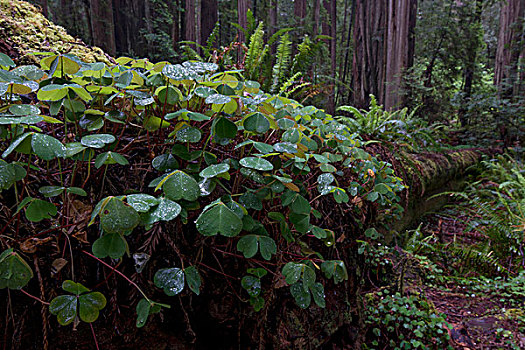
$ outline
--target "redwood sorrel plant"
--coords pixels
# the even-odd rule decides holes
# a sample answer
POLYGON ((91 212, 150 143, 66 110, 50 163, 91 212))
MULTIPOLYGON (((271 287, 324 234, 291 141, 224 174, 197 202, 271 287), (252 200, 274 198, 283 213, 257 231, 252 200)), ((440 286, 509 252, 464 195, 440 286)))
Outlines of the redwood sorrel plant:
POLYGON ((404 188, 389 164, 378 160, 363 150, 348 129, 323 111, 283 97, 264 93, 257 82, 242 79, 242 70, 218 72, 215 63, 191 62, 175 64, 122 57, 110 65, 101 62, 85 63, 69 54, 41 53, 40 66, 16 66, 8 56, 0 55, 0 191, 8 213, 0 229, 0 288, 21 289, 30 283, 33 273, 26 261, 27 255, 44 251, 47 243, 53 240, 67 264, 53 264, 55 277, 62 279, 63 294, 50 301, 49 310, 62 325, 95 321, 107 302, 100 290, 107 279, 98 280, 98 275, 75 274, 75 266, 88 259, 126 281, 143 296, 136 305, 137 327, 143 326, 150 315, 170 305, 154 301, 149 290, 122 272, 121 266, 134 261, 137 274, 143 274, 169 297, 189 290, 198 295, 203 289, 203 270, 210 271, 205 256, 217 253, 240 260, 248 274, 237 283, 247 292, 242 297, 258 311, 265 307, 265 289, 273 288, 266 274, 282 275, 299 307, 308 308, 313 303, 325 308, 324 286, 328 283, 338 284, 348 279, 348 267, 332 253, 338 244, 355 238, 332 227, 318 206, 324 200, 345 208, 349 215, 359 216, 364 207, 374 207, 381 217, 390 218, 401 213, 397 193, 404 188), (177 265, 154 253, 159 232, 165 234, 167 245, 179 259, 177 265), (196 249, 191 255, 169 243, 180 238, 196 249), (157 269, 150 275, 143 271, 146 264, 157 269))

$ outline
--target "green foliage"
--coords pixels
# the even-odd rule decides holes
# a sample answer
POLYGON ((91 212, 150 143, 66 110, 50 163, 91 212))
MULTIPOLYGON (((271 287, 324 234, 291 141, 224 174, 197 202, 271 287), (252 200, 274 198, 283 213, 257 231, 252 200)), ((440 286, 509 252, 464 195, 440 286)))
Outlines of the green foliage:
POLYGON ((398 293, 393 294, 386 289, 376 293, 367 295, 366 322, 370 327, 370 338, 376 338, 366 345, 366 349, 380 349, 386 347, 392 349, 453 349, 449 344, 449 336, 447 330, 448 325, 443 314, 436 313, 431 305, 427 302, 424 297, 415 295, 403 296, 398 293))
POLYGON ((99 317, 99 311, 103 309, 106 304, 106 300, 103 294, 99 292, 92 292, 81 284, 69 280, 65 280, 61 286, 64 291, 72 293, 74 295, 61 295, 53 299, 49 306, 49 310, 52 314, 57 316, 58 322, 63 326, 68 325, 74 322, 75 326, 81 320, 88 323, 94 322, 99 317))
POLYGON ((429 127, 427 122, 415 117, 416 109, 408 113, 408 108, 405 108, 391 112, 383 110, 383 107, 377 103, 375 96, 370 95, 370 105, 368 110, 360 110, 352 106, 342 106, 338 107, 338 111, 346 112, 347 115, 335 117, 337 120, 347 125, 354 132, 365 137, 383 141, 394 142, 405 147, 411 151, 415 151, 433 149, 440 149, 438 140, 444 136, 439 132, 443 125, 435 124, 429 127))
POLYGON ((0 289, 8 288, 11 289, 20 289, 27 285, 29 281, 33 276, 33 272, 27 263, 12 249, 6 249, 0 256, 0 289))
MULTIPOLYGON (((17 191, 23 184, 25 192, 11 198, 21 198, 16 210, 25 210, 25 218, 18 216, 14 219, 26 229, 28 222, 48 228, 50 219, 57 216, 77 229, 90 231, 91 253, 82 253, 113 269, 104 260, 108 258, 124 261, 123 256, 137 254, 137 243, 162 232, 178 242, 191 241, 191 248, 201 251, 197 256, 187 251, 179 255, 181 264, 156 271, 152 279, 156 287, 164 291, 167 297, 190 292, 199 294, 204 284, 199 270, 207 267, 209 255, 228 246, 239 265, 245 265, 249 273, 240 282, 251 298, 247 301, 258 311, 265 306, 266 296, 261 279, 268 272, 283 274, 292 296, 301 308, 308 308, 312 303, 325 308, 324 288, 330 279, 340 288, 349 277, 344 260, 324 260, 323 255, 339 244, 333 231, 325 227, 319 203, 361 203, 350 209, 349 217, 361 217, 363 210, 378 210, 387 221, 400 213, 388 209, 401 199, 397 195, 404 187, 388 163, 379 161, 363 150, 348 128, 321 110, 284 97, 264 93, 257 82, 244 79, 238 71, 217 72, 219 66, 213 63, 190 62, 172 65, 120 57, 112 67, 103 63, 87 64, 70 55, 44 55, 41 66, 43 74, 33 81, 7 65, 0 73, 14 79, 1 83, 0 108, 4 121, 0 140, 4 159, 0 163, 1 187, 2 191, 17 191), (95 204, 88 223, 74 221, 72 216, 81 197, 95 204), (19 96, 29 94, 34 104, 21 104, 19 96), (36 183, 27 181, 36 171, 42 178, 36 183), (300 260, 290 260, 289 254, 296 255, 298 250, 303 252, 300 260), (251 269, 252 262, 260 263, 265 269, 251 269)), ((52 301, 50 310, 62 324, 95 321, 107 301, 100 292, 93 292, 79 283, 65 280, 62 288, 73 295, 61 295, 52 301)), ((17 253, 8 249, 0 261, 2 282, 10 288, 22 288, 33 274, 17 253), (24 279, 12 280, 13 269, 22 270, 24 279)), ((136 307, 138 327, 142 327, 150 316, 168 305, 149 300, 146 293, 119 271, 114 272, 131 283, 143 296, 136 307)), ((290 40, 285 35, 281 41, 279 68, 277 74, 279 85, 290 69, 290 40)), ((250 56, 256 66, 258 48, 254 48, 250 56)), ((157 267, 162 260, 160 255, 151 257, 157 267)), ((71 253, 76 262, 77 249, 72 246, 71 253)))

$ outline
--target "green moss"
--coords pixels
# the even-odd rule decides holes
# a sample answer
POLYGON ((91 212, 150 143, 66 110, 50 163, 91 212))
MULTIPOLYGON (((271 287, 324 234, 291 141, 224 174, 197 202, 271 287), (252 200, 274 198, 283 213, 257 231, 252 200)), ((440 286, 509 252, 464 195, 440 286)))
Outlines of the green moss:
POLYGON ((8 47, 12 47, 17 52, 19 56, 14 58, 21 64, 30 64, 38 61, 37 57, 30 54, 35 52, 50 51, 60 53, 70 53, 75 55, 87 62, 103 61, 109 63, 108 57, 99 47, 88 47, 81 41, 67 34, 65 29, 52 23, 44 17, 36 7, 24 1, 16 0, 0 0, 0 40, 6 43, 8 47))

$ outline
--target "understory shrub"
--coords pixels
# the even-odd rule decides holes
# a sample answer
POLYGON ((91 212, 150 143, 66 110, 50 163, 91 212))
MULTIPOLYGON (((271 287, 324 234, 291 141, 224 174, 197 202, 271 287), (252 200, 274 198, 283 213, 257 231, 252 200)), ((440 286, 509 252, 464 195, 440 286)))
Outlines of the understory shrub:
POLYGON ((117 312, 117 303, 130 299, 136 314, 136 327, 143 327, 150 316, 174 305, 170 296, 228 290, 258 311, 268 307, 267 299, 284 285, 299 307, 326 307, 325 289, 344 286, 353 270, 349 270, 348 252, 374 217, 389 221, 401 214, 398 194, 404 187, 400 178, 396 177, 390 165, 377 159, 362 149, 347 127, 323 111, 281 96, 264 93, 257 82, 245 80, 239 70, 218 72, 217 64, 189 61, 179 64, 164 62, 154 64, 144 59, 118 58, 115 65, 83 62, 69 54, 41 53, 40 66, 16 66, 10 58, 0 53, 0 184, 2 209, 0 216, 0 289, 39 291, 43 303, 51 296, 49 310, 64 325, 95 321, 101 313, 117 312), (114 278, 132 287, 117 293, 114 278), (35 267, 44 272, 43 282, 33 279, 35 267), (27 264, 33 254, 40 258, 40 267, 27 264), (220 275, 220 289, 211 276, 220 275))

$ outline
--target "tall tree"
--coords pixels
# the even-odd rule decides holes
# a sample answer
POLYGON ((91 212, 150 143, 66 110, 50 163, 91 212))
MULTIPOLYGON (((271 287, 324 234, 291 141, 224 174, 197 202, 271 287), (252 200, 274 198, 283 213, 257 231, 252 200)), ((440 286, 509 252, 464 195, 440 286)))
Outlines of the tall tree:
POLYGON ((402 86, 402 73, 413 64, 414 46, 414 31, 417 6, 417 0, 356 0, 354 39, 353 74, 352 78, 353 96, 353 103, 359 107, 364 107, 369 103, 369 94, 374 94, 380 103, 384 105, 385 109, 389 110, 402 104, 402 97, 400 93, 402 86))
POLYGON ((498 87, 501 95, 507 97, 512 95, 517 96, 523 88, 525 76, 518 74, 519 70, 518 63, 525 58, 525 27, 524 23, 525 11, 525 0, 507 0, 502 6, 500 14, 500 23, 496 56, 494 82, 498 87))
POLYGON ((217 0, 201 0, 201 23, 200 27, 201 35, 201 42, 204 46, 208 38, 212 32, 218 19, 218 4, 217 0))
POLYGON ((111 0, 90 0, 91 24, 93 44, 100 47, 111 55, 115 55, 116 51, 114 22, 113 15, 113 5, 111 0))
POLYGON ((298 19, 300 24, 302 25, 306 16, 307 12, 307 1, 305 0, 294 0, 294 14, 297 19, 298 19))
POLYGON ((191 41, 195 42, 196 41, 195 14, 195 0, 186 0, 185 5, 185 38, 183 38, 187 41, 191 41))
MULTIPOLYGON (((242 28, 247 29, 247 12, 250 7, 249 6, 249 0, 239 0, 237 1, 238 23, 242 28)), ((243 31, 239 30, 239 42, 244 42, 247 40, 243 31)))

